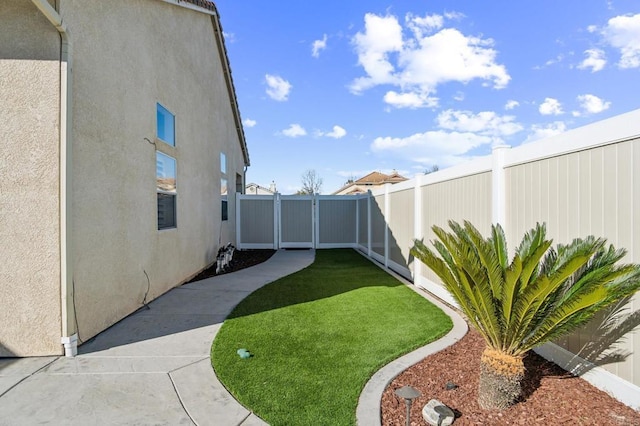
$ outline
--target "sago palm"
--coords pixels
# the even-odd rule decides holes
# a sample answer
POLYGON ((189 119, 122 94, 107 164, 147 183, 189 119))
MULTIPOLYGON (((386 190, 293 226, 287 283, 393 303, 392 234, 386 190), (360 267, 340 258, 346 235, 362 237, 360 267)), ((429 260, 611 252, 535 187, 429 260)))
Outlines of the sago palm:
POLYGON ((588 322, 597 312, 617 301, 634 294, 640 287, 640 265, 617 263, 627 252, 606 245, 606 240, 591 236, 552 248, 552 241, 547 239, 545 225, 539 224, 525 235, 509 262, 505 235, 500 225, 493 226, 489 237, 485 239, 471 223, 465 221, 463 226, 450 220, 451 233, 436 226, 432 228, 438 239, 432 242, 439 257, 420 240, 416 240, 411 253, 435 272, 462 309, 469 321, 484 337, 486 344, 481 360, 479 395, 480 406, 486 409, 503 409, 518 401, 521 395, 521 383, 525 373, 523 359, 528 350, 572 331, 588 322))

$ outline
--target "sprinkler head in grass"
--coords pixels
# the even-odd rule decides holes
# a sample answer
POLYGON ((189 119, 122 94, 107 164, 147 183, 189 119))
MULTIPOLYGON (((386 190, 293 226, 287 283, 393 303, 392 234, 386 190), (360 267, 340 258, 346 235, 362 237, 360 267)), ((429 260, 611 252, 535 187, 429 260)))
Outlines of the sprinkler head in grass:
POLYGON ((410 386, 406 385, 395 391, 395 394, 399 397, 404 399, 407 407, 406 412, 406 425, 409 426, 410 424, 410 409, 413 399, 417 398, 422 394, 418 390, 410 386))
POLYGON ((243 348, 237 350, 237 354, 243 359, 247 359, 251 357, 251 353, 247 350, 243 348))

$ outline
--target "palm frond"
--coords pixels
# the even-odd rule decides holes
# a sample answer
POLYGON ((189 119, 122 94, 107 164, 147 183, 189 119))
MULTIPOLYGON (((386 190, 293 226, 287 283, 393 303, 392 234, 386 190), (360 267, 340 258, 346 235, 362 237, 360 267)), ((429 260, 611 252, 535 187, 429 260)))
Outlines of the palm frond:
POLYGON ((506 270, 508 266, 508 251, 504 231, 500 224, 492 225, 492 235, 489 241, 493 246, 495 254, 498 257, 498 261, 503 270, 506 270))
POLYGON ((560 244, 553 248, 551 240, 546 238, 546 224, 538 224, 524 235, 510 263, 503 229, 498 225, 492 226, 491 235, 485 239, 469 221, 461 225, 449 220, 450 233, 436 226, 432 227, 437 239, 431 242, 439 256, 421 241, 415 240, 411 253, 433 270, 467 316, 471 324, 480 332, 491 347, 512 356, 520 356, 529 349, 572 331, 590 321, 596 313, 612 304, 629 297, 640 289, 640 265, 617 263, 625 256, 626 250, 616 250, 613 246, 605 247, 606 240, 591 236, 574 239, 570 244, 560 244))
POLYGON ((500 254, 495 251, 495 246, 491 244, 491 240, 485 240, 478 230, 469 222, 465 220, 464 225, 465 230, 486 273, 492 293, 493 299, 499 299, 503 291, 504 281, 503 270, 500 259, 500 254))

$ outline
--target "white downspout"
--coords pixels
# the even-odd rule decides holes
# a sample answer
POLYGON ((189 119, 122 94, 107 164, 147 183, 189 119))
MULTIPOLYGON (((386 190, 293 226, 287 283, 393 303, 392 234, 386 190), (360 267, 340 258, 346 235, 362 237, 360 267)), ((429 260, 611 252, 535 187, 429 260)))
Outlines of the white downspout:
POLYGON ((72 99, 71 86, 72 68, 72 47, 69 32, 59 13, 45 0, 33 0, 31 1, 59 32, 61 40, 60 65, 60 132, 59 136, 60 152, 59 170, 60 176, 59 186, 60 220, 60 251, 61 315, 61 342, 64 346, 66 357, 75 356, 77 352, 77 343, 78 337, 74 319, 75 315, 73 301, 73 253, 72 249, 71 222, 72 218, 71 201, 72 190, 71 185, 71 153, 72 141, 71 137, 72 109, 71 105, 72 99))

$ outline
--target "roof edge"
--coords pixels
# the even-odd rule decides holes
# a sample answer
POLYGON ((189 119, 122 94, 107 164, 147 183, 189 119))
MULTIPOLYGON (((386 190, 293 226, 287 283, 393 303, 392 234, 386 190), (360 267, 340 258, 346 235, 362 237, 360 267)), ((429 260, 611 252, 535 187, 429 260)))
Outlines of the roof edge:
POLYGON ((231 72, 230 63, 224 39, 224 36, 220 20, 219 14, 216 12, 211 18, 214 29, 215 38, 221 55, 223 71, 234 118, 237 133, 243 154, 244 160, 246 166, 250 166, 250 160, 240 113, 234 84, 231 72))
POLYGON ((159 0, 167 3, 179 6, 185 8, 198 11, 204 13, 217 16, 218 14, 217 8, 213 2, 205 0, 159 0))

